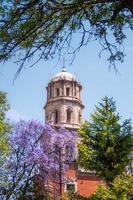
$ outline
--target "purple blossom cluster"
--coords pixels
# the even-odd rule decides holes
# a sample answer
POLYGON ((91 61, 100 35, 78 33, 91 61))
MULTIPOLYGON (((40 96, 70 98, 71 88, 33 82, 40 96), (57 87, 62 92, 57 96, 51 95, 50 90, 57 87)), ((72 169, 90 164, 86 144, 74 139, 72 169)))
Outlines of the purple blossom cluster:
POLYGON ((9 140, 11 151, 9 156, 7 160, 6 170, 8 178, 9 185, 7 188, 6 199, 16 199, 16 195, 21 195, 25 188, 32 185, 37 176, 41 176, 41 180, 39 184, 45 187, 45 183, 47 183, 52 181, 56 181, 57 185, 62 183, 60 181, 64 184, 65 177, 65 173, 68 168, 69 164, 75 159, 76 155, 76 149, 77 133, 69 131, 64 128, 56 129, 49 124, 43 124, 39 122, 33 120, 28 122, 21 120, 21 121, 13 125, 10 135, 9 140))

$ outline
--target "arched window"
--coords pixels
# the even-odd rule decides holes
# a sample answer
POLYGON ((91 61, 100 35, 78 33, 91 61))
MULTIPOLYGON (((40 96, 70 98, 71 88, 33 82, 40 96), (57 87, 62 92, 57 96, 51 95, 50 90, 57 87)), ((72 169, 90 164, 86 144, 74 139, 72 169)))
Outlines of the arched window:
POLYGON ((69 108, 67 111, 67 123, 70 123, 71 121, 71 116, 72 112, 69 108))
POLYGON ((55 124, 57 124, 59 120, 59 114, 57 109, 55 112, 55 124))
POLYGON ((79 123, 81 123, 81 112, 79 110, 79 123))
POLYGON ((58 88, 56 88, 56 96, 60 96, 60 89, 58 88))
POLYGON ((49 91, 49 98, 53 97, 52 96, 52 88, 50 84, 49 88, 50 86, 49 91))
POLYGON ((66 191, 69 193, 75 193, 76 189, 75 188, 75 183, 71 182, 73 183, 70 182, 66 184, 66 191))
POLYGON ((65 150, 66 160, 66 161, 70 163, 73 161, 74 161, 73 147, 69 145, 68 144, 65 148, 66 152, 65 150))
POLYGON ((70 88, 68 87, 66 87, 66 96, 70 96, 70 88))

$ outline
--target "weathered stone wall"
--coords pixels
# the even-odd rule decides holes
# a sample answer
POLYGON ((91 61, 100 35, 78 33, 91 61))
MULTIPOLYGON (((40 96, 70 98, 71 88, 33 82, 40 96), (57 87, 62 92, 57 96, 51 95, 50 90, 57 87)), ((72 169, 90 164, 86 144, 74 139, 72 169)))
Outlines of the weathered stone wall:
POLYGON ((82 87, 81 86, 79 82, 74 80, 58 79, 60 80, 52 81, 50 82, 47 87, 47 101, 45 107, 44 106, 45 112, 45 121, 47 121, 51 123, 57 127, 59 127, 63 126, 67 128, 78 129, 81 124, 83 120, 83 115, 82 111, 84 107, 82 103, 80 95, 82 87), (56 112, 58 112, 58 123, 54 123, 56 122, 56 112), (70 112, 70 121, 68 121, 67 112, 70 112))

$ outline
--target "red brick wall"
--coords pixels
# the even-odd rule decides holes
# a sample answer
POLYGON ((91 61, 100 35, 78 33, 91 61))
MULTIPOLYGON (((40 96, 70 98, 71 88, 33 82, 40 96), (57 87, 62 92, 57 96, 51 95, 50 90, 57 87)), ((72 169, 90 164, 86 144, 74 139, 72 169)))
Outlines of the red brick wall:
POLYGON ((103 184, 103 180, 100 180, 99 178, 92 174, 82 175, 84 174, 78 175, 77 176, 77 172, 75 167, 73 166, 67 171, 66 175, 67 177, 76 179, 77 185, 77 193, 78 193, 83 196, 86 197, 90 196, 90 195, 96 191, 97 187, 101 184, 103 184))
POLYGON ((86 175, 88 176, 78 177, 77 182, 77 192, 81 195, 85 197, 89 196, 96 191, 96 190, 98 186, 101 182, 98 178, 93 175, 94 176, 90 176, 86 175))
POLYGON ((67 172, 66 171, 66 176, 69 177, 75 177, 73 178, 77 177, 76 167, 75 166, 71 166, 67 172))

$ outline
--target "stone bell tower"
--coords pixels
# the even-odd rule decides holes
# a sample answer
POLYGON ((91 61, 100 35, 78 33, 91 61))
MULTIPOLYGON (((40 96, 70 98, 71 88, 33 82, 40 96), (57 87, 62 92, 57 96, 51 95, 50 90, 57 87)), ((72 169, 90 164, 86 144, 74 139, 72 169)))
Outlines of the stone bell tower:
POLYGON ((63 67, 61 72, 55 75, 50 82, 49 81, 47 88, 46 86, 47 92, 47 101, 45 107, 44 105, 45 113, 45 121, 49 122, 58 128, 59 127, 64 127, 73 130, 75 130, 80 127, 81 124, 83 120, 82 113, 82 111, 84 107, 82 103, 80 94, 81 94, 82 87, 79 81, 77 81, 75 77, 71 74, 67 72, 65 68, 63 67))

